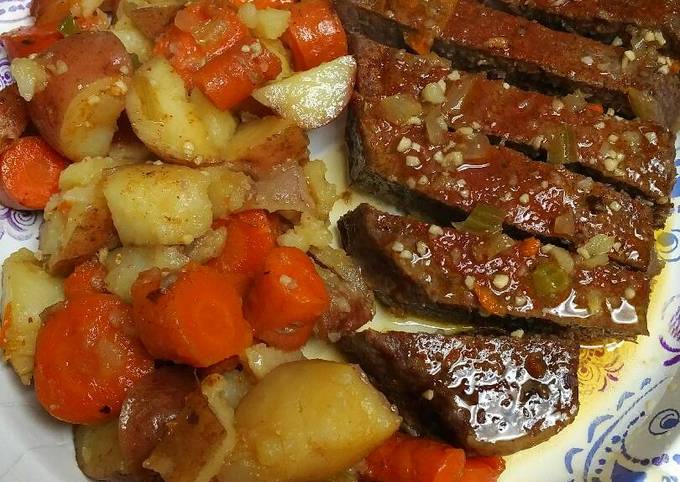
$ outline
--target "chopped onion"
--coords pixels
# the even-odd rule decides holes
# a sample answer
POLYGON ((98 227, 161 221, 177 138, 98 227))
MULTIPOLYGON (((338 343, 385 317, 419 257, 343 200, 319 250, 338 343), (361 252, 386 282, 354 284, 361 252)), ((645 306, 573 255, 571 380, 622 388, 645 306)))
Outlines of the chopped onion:
POLYGON ((585 250, 589 253, 591 257, 602 255, 609 253, 613 247, 615 243, 615 238, 613 237, 602 234, 597 234, 590 239, 584 246, 585 250))
POLYGON ((425 118, 425 125, 429 142, 434 145, 442 145, 447 141, 448 126, 443 116, 442 115, 441 108, 436 107, 429 110, 425 118))
POLYGON ((550 254, 564 271, 568 273, 572 272, 574 268, 574 260, 572 256, 568 251, 563 248, 554 245, 550 251, 550 254))
POLYGON ((654 100, 648 92, 643 92, 635 88, 630 88, 628 91, 628 97, 634 114, 643 120, 655 120, 660 118, 657 102, 654 100))
POLYGON ((584 266, 588 268, 594 268, 600 266, 604 266, 608 264, 609 258, 607 254, 598 254, 600 255, 595 255, 587 259, 585 259, 580 263, 584 266))
POLYGON ((419 101, 413 96, 405 94, 397 94, 392 96, 386 97, 380 100, 380 105, 383 111, 384 116, 386 120, 394 124, 402 125, 406 124, 409 119, 413 117, 418 117, 422 115, 423 109, 419 101))
POLYGON ((642 135, 637 131, 629 130, 631 131, 625 131, 621 136, 622 138, 632 149, 637 151, 640 147, 642 143, 642 135))
POLYGON ((469 214, 465 221, 458 223, 454 223, 455 227, 460 230, 481 234, 496 234, 501 232, 503 221, 505 217, 505 212, 498 208, 485 204, 477 204, 469 214))
POLYGON ((573 93, 566 96, 562 99, 566 107, 570 109, 576 113, 582 112, 588 107, 588 103, 583 92, 578 90, 573 93))
POLYGON ((299 212, 313 211, 315 205, 302 169, 299 165, 292 163, 273 167, 271 172, 257 180, 253 188, 254 194, 244 207, 248 209, 265 209, 271 212, 285 210, 299 212))
POLYGON ((573 235, 575 231, 575 218, 573 212, 570 211, 560 215, 555 218, 554 226, 554 230, 556 234, 573 235))
POLYGON ((487 258, 491 258, 511 247, 515 244, 515 241, 504 233, 499 233, 494 236, 485 244, 487 258))
POLYGON ((456 149, 463 153, 462 154, 464 159, 480 159, 487 156, 491 147, 490 142, 487 136, 481 133, 475 133, 470 136, 465 136, 462 141, 458 143, 456 149))
POLYGON ((470 91, 474 78, 472 77, 466 77, 456 84, 449 86, 446 93, 446 100, 444 106, 447 110, 460 110, 464 103, 466 97, 470 91))

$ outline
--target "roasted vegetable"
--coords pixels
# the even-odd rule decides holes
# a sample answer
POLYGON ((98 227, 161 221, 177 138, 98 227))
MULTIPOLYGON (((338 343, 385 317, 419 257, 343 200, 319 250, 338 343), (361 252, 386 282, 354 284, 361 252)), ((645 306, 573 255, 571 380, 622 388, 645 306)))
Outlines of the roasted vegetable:
POLYGON ((217 162, 225 159, 224 151, 236 124, 232 116, 227 112, 220 111, 208 102, 192 99, 187 95, 183 81, 166 60, 154 57, 135 72, 126 104, 126 111, 135 132, 148 148, 163 159, 172 162, 191 165, 217 162))
POLYGON ((224 394, 228 391, 227 382, 221 375, 213 374, 204 379, 199 389, 190 394, 184 408, 173 422, 168 424, 169 431, 143 465, 159 473, 165 482, 209 482, 217 475, 226 458, 236 444, 236 432, 234 426, 234 409, 228 402, 224 394))
POLYGON ((123 244, 142 245, 157 245, 188 244, 209 230, 212 219, 212 209, 208 193, 209 179, 198 171, 187 167, 171 165, 151 165, 146 164, 118 168, 104 179, 103 192, 116 229, 123 244))
POLYGON ((96 480, 129 480, 130 468, 123 459, 119 444, 118 431, 118 419, 113 419, 109 421, 95 425, 78 425, 74 427, 74 443, 77 463, 79 467, 86 476, 96 480))
POLYGON ((284 118, 292 120, 299 126, 306 129, 316 128, 325 125, 337 117, 349 101, 354 83, 356 68, 356 62, 352 56, 344 56, 305 71, 294 74, 290 77, 269 84, 254 91, 252 96, 261 103, 271 108, 284 118))
MULTIPOLYGON (((35 91, 28 105, 31 119, 43 137, 51 146, 71 160, 77 161, 89 156, 103 156, 108 153, 118 118, 123 110, 131 72, 133 68, 131 60, 118 38, 110 32, 94 32, 74 35, 58 41, 36 60, 48 74, 44 88, 35 91)), ((22 77, 16 77, 21 92, 22 77)))
POLYGON ((354 366, 321 360, 308 360, 284 364, 274 369, 247 393, 236 410, 236 426, 238 433, 238 445, 227 461, 218 478, 219 482, 267 481, 288 482, 307 480, 325 480, 358 462, 393 434, 401 422, 381 393, 370 385, 361 371, 354 366))
POLYGON ((40 263, 28 249, 20 249, 8 257, 4 262, 2 268, 2 329, 0 342, 5 359, 9 361, 24 385, 29 385, 32 380, 36 339, 42 323, 40 316, 45 309, 63 299, 62 281, 58 278, 51 276, 41 268, 40 263))

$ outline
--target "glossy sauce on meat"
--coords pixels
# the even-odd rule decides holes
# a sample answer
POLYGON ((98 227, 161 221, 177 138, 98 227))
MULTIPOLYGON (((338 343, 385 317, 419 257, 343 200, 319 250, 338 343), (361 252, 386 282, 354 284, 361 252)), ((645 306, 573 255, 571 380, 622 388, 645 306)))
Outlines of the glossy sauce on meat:
POLYGON ((441 228, 411 219, 384 213, 365 204, 340 219, 339 226, 344 248, 359 261, 370 285, 380 299, 394 305, 427 309, 444 313, 479 310, 485 305, 479 298, 480 288, 489 293, 497 315, 507 315, 518 318, 543 319, 571 328, 578 328, 581 335, 600 336, 607 333, 628 337, 647 333, 646 316, 649 297, 649 278, 645 273, 627 270, 613 262, 591 268, 583 265, 583 260, 567 254, 573 264, 566 286, 557 293, 548 292, 546 286, 539 284, 534 274, 539 266, 557 263, 549 249, 539 249, 537 253, 526 257, 520 242, 489 256, 487 249, 490 239, 451 228, 441 228))
POLYGON ((393 332, 381 333, 368 330, 342 340, 341 346, 373 379, 401 409, 408 413, 407 420, 417 432, 436 435, 463 447, 469 452, 485 455, 509 453, 541 442, 572 421, 578 410, 578 385, 576 375, 579 348, 574 344, 554 337, 534 336, 521 338, 480 336, 448 336, 433 334, 393 332))

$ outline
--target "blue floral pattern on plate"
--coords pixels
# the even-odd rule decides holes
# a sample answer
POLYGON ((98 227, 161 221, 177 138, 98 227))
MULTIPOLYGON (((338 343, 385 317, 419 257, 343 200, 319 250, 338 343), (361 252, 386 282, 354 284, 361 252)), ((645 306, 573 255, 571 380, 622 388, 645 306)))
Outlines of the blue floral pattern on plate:
MULTIPOLYGON (((583 403, 576 422, 550 441, 536 449, 523 452, 509 459, 507 472, 501 481, 581 482, 680 482, 680 296, 680 215, 656 238, 659 255, 666 265, 663 281, 658 282, 650 309, 650 337, 639 340, 639 347, 625 361, 626 374, 619 375, 620 365, 610 383, 594 393, 599 397, 583 403), (546 469, 538 471, 535 464, 540 462, 546 469), (590 404, 598 406, 591 413, 590 404)), ((85 479, 75 466, 70 429, 46 419, 36 407, 32 394, 18 386, 9 370, 0 371, 0 427, 0 482, 72 482, 85 479)), ((36 248, 41 216, 35 213, 18 211, 0 206, 0 261, 20 247, 36 248)), ((30 0, 0 0, 0 32, 29 23, 30 0)), ((9 62, 4 51, 0 46, 0 89, 12 83, 9 62)), ((312 145, 327 143, 329 134, 333 137, 340 137, 343 128, 336 126, 312 134, 312 145)), ((677 213, 680 205, 680 182, 672 191, 677 213)))

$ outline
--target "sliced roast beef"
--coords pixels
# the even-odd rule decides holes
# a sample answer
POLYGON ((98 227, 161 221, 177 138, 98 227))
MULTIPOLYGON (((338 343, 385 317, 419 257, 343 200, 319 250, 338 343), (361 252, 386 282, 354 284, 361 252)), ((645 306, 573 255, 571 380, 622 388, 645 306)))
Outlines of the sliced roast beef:
POLYGON ((395 332, 382 333, 366 330, 341 339, 340 345, 353 361, 358 362, 376 385, 399 409, 410 429, 421 435, 439 437, 476 455, 507 455, 543 442, 572 422, 578 410, 578 384, 577 379, 578 345, 552 336, 497 337, 483 336, 449 336, 434 334, 395 332))
POLYGON ((609 43, 637 44, 640 40, 646 43, 676 55, 680 55, 680 4, 675 0, 572 0, 566 1, 544 0, 483 0, 488 4, 538 21, 550 27, 574 32, 609 43))
POLYGON ((680 79, 672 73, 660 72, 657 56, 635 56, 622 47, 608 45, 570 33, 552 30, 540 24, 483 5, 474 0, 459 0, 453 9, 439 8, 437 4, 453 6, 453 2, 382 0, 336 0, 336 4, 346 26, 349 30, 395 46, 404 46, 404 36, 410 45, 420 51, 426 46, 430 36, 434 36, 432 47, 435 52, 453 61, 455 66, 467 70, 485 71, 519 86, 530 86, 552 94, 564 94, 579 90, 590 96, 591 100, 611 108, 623 116, 655 120, 669 127, 673 127, 680 113, 680 79))
POLYGON ((342 250, 329 248, 312 248, 311 253, 316 265, 317 270, 324 282, 330 297, 330 305, 328 309, 321 317, 316 326, 317 335, 324 339, 335 341, 343 334, 353 332, 371 320, 375 314, 373 293, 368 287, 362 275, 360 267, 342 250))
MULTIPOLYGON (((663 206, 667 206, 675 178, 675 134, 653 122, 623 120, 598 111, 599 106, 587 103, 581 95, 558 98, 521 90, 499 80, 488 80, 483 76, 451 70, 449 62, 434 55, 418 56, 378 44, 363 37, 355 37, 352 42, 352 49, 358 60, 357 92, 367 97, 392 96, 402 94, 409 94, 419 98, 428 84, 444 79, 447 101, 441 106, 441 111, 450 128, 476 126, 485 134, 504 141, 533 156, 548 154, 549 161, 562 163, 624 187, 631 193, 639 193, 663 206)), ((658 224, 663 224, 666 216, 661 216, 658 224)))
MULTIPOLYGON (((642 272, 629 270, 609 261, 597 251, 604 246, 581 250, 582 255, 573 256, 557 246, 540 244, 534 237, 516 243, 503 235, 490 231, 482 235, 472 232, 473 226, 466 221, 460 228, 444 228, 405 217, 384 213, 365 203, 339 219, 338 225, 344 249, 359 262, 369 285, 379 299, 389 306, 409 311, 446 317, 458 317, 462 314, 479 311, 498 316, 507 316, 528 320, 543 320, 568 328, 579 338, 594 338, 602 336, 631 337, 647 333, 646 316, 649 297, 649 277, 642 272)), ((503 325, 505 317, 496 321, 503 325)), ((482 216, 476 223, 485 223, 482 216)))
POLYGON ((408 208, 419 210, 443 224, 463 219, 477 205, 482 203, 494 206, 504 213, 504 223, 508 229, 560 242, 574 251, 597 235, 606 235, 614 240, 615 249, 610 253, 613 259, 639 269, 646 269, 650 264, 654 239, 652 209, 639 200, 560 166, 534 161, 512 149, 489 145, 487 138, 470 127, 454 132, 442 131, 436 144, 431 142, 428 134, 429 114, 402 122, 398 118, 409 99, 400 98, 394 113, 393 98, 363 98, 357 94, 350 107, 347 134, 350 151, 350 177, 355 184, 408 208))

